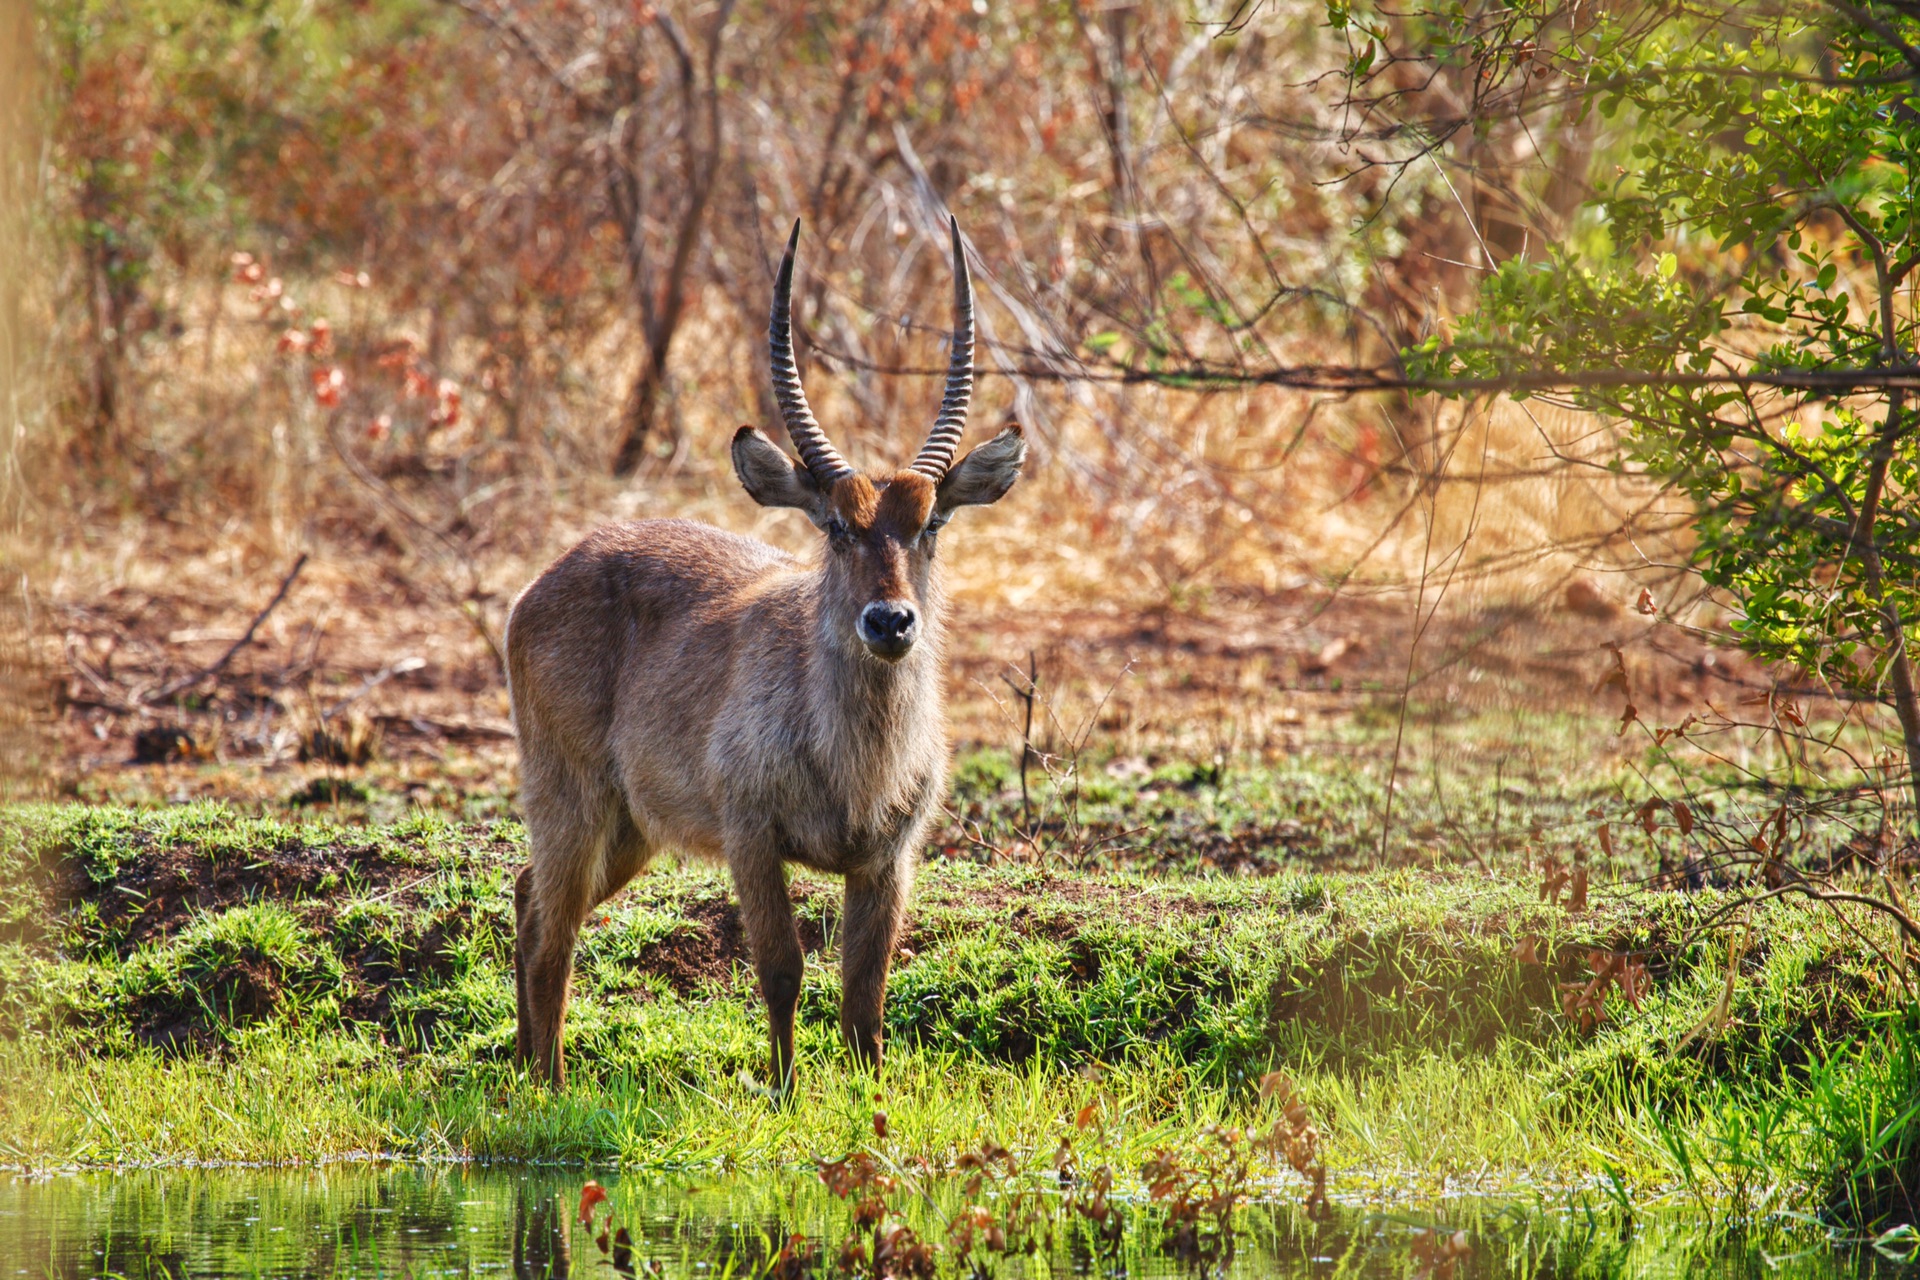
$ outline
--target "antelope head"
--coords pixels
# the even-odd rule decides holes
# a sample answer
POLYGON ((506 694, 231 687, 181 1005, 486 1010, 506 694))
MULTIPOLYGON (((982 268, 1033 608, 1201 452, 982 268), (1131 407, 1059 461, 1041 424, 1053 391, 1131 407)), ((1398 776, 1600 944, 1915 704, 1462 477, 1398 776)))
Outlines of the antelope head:
POLYGON ((863 476, 847 465, 813 416, 801 386, 792 344, 790 298, 799 227, 796 220, 776 281, 769 332, 772 381, 787 433, 799 455, 798 463, 756 428, 742 426, 733 439, 730 453, 737 476, 749 495, 762 506, 798 508, 827 536, 821 603, 825 623, 835 638, 858 645, 875 658, 894 663, 905 657, 932 624, 927 615, 934 604, 929 589, 938 533, 960 506, 992 504, 1012 488, 1026 457, 1026 443, 1016 424, 954 462, 964 425, 973 381, 973 295, 957 223, 950 220, 954 268, 953 335, 949 369, 940 411, 914 462, 890 475, 863 476))

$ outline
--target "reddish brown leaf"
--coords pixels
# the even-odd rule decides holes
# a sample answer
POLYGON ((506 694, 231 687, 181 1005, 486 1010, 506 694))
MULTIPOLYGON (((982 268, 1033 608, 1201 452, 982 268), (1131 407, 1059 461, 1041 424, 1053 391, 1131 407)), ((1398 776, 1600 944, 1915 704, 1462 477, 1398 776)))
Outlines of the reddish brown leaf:
POLYGON ((1630 696, 1630 688, 1622 651, 1618 645, 1610 642, 1604 646, 1611 651, 1612 667, 1595 685, 1593 692, 1597 693, 1609 687, 1616 687, 1630 696))
POLYGON ((1281 1097, 1283 1104, 1291 1098, 1293 1091, 1292 1081, 1282 1072, 1275 1071, 1264 1074, 1259 1083, 1259 1097, 1263 1101, 1277 1094, 1281 1097))
POLYGON ((606 1192, 596 1181, 588 1181, 583 1185, 579 1203, 579 1221, 584 1225, 591 1226, 595 1207, 608 1199, 606 1192))

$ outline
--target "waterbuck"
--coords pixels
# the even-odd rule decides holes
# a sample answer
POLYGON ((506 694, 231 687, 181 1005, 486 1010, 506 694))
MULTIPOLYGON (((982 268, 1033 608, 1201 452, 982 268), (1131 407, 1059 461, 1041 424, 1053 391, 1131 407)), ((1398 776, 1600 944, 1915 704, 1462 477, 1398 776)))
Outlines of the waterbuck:
POLYGON ((598 529, 544 572, 513 605, 506 646, 531 858, 516 880, 517 1054, 535 1076, 564 1082, 563 1025, 576 938, 583 921, 664 846, 726 861, 770 1021, 772 1081, 783 1091, 792 1085, 794 1020, 804 965, 783 869, 789 862, 844 876, 842 1031, 859 1061, 878 1064, 889 965, 924 830, 944 785, 948 763, 941 668, 944 608, 935 565, 936 536, 959 506, 994 503, 1014 485, 1027 454, 1020 428, 1011 426, 955 463, 973 380, 973 296, 957 225, 953 225, 953 338, 944 398, 931 431, 910 468, 887 475, 861 476, 847 465, 814 418, 801 387, 791 339, 790 294, 799 227, 796 222, 775 282, 769 337, 773 389, 798 463, 757 429, 741 427, 730 444, 737 479, 759 505, 799 509, 826 535, 820 563, 811 569, 771 546, 696 523, 660 518, 598 529))

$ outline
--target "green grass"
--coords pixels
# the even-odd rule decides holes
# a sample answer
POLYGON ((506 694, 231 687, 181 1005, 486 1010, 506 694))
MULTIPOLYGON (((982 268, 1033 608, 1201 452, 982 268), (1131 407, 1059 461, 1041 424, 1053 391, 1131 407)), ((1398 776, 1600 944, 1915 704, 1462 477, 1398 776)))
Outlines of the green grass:
POLYGON ((837 884, 796 878, 797 913, 811 954, 801 1004, 799 1096, 783 1108, 753 1081, 764 1068, 764 1022, 720 872, 664 865, 608 905, 583 934, 569 1032, 573 1085, 559 1094, 527 1083, 512 1067, 510 871, 525 855, 516 824, 461 825, 424 814, 378 828, 282 821, 204 804, 152 810, 60 806, 17 808, 0 817, 0 1008, 12 1033, 0 1043, 0 1159, 31 1167, 220 1160, 304 1161, 359 1152, 585 1161, 658 1169, 787 1167, 860 1145, 883 1107, 900 1148, 943 1162, 989 1137, 1026 1152, 1049 1152, 1062 1136, 1122 1169, 1212 1123, 1251 1124, 1261 1113, 1253 1082, 1275 1068, 1298 1080, 1325 1134, 1336 1187, 1601 1179, 1637 1197, 1669 1193, 1769 1207, 1831 1205, 1871 1218, 1906 1203, 1913 1184, 1916 1031, 1856 937, 1832 914, 1778 901, 1759 908, 1726 1019, 1709 1018, 1725 986, 1726 941, 1692 934, 1717 893, 1600 894, 1578 915, 1541 901, 1533 877, 1413 868, 1334 874, 1302 868, 1261 875, 1152 875, 936 859, 924 868, 888 1005, 889 1063, 878 1081, 850 1069, 837 1035, 837 884), (1560 985, 1585 980, 1589 948, 1631 949, 1647 957, 1655 988, 1637 1010, 1613 994, 1601 1025, 1583 1031, 1561 1013, 1560 985), (1514 950, 1531 936, 1543 964, 1522 964, 1514 950))

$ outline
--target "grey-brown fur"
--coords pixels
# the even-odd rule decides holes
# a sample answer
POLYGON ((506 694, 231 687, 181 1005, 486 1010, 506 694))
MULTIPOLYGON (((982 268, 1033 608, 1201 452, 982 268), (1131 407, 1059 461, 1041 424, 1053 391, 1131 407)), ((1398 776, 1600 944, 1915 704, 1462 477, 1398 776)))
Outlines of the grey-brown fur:
POLYGON ((513 713, 522 753, 522 798, 533 856, 516 881, 518 1055, 538 1075, 562 1083, 564 1013, 575 941, 584 918, 666 847, 727 863, 769 1015, 773 1080, 787 1085, 803 960, 784 879, 789 861, 845 877, 842 1029, 858 1058, 878 1062, 887 973, 923 832, 943 787, 948 761, 941 668, 944 610, 934 560, 938 530, 959 506, 995 502, 1017 479, 1026 445, 1013 426, 936 478, 908 470, 875 480, 843 473, 827 481, 798 465, 762 434, 743 427, 732 445, 736 474, 758 503, 799 508, 829 535, 820 564, 811 568, 764 544, 683 520, 654 520, 603 527, 559 559, 514 604, 506 644, 513 713))

